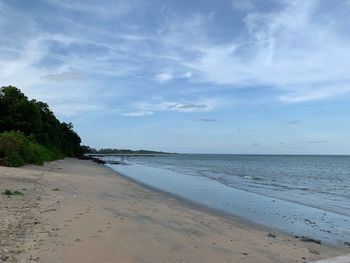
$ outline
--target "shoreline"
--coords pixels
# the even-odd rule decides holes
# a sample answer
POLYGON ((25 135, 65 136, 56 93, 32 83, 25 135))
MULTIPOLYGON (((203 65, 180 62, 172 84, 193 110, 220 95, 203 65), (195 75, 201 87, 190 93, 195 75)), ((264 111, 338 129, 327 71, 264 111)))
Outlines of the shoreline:
POLYGON ((125 166, 113 165, 107 165, 107 166, 135 182, 154 190, 170 195, 183 201, 192 203, 198 206, 219 211, 226 215, 241 219, 243 222, 247 221, 268 229, 273 229, 301 239, 306 239, 324 243, 333 246, 337 246, 346 245, 350 237, 348 233, 348 216, 344 216, 339 214, 303 204, 244 190, 237 188, 228 186, 213 179, 200 176, 190 176, 170 170, 139 164, 125 166))
POLYGON ((13 188, 26 188, 23 196, 6 198, 7 203, 0 206, 1 222, 9 222, 10 211, 15 210, 19 221, 12 221, 13 229, 6 230, 7 225, 2 223, 0 234, 2 239, 2 246, 7 251, 0 251, 2 258, 15 258, 20 262, 177 262, 303 262, 307 262, 349 253, 349 249, 342 247, 334 247, 312 243, 303 242, 277 230, 272 230, 249 221, 189 202, 140 184, 114 171, 110 168, 87 161, 72 159, 67 159, 48 163, 41 167, 29 166, 22 168, 10 168, 0 167, 1 192, 4 187, 13 188), (29 208, 31 213, 26 213, 21 207, 29 208))
MULTIPOLYGON (((255 222, 240 216, 232 214, 220 209, 212 208, 203 204, 172 193, 166 191, 152 186, 132 178, 122 173, 117 171, 110 167, 102 164, 116 174, 116 176, 120 176, 129 181, 149 190, 168 196, 176 200, 181 203, 181 205, 185 206, 191 209, 195 209, 200 211, 204 213, 207 213, 230 220, 235 221, 239 223, 262 231, 271 232, 275 232, 281 234, 287 235, 291 238, 295 238, 294 236, 287 232, 280 230, 276 228, 272 228, 255 222)), ((339 245, 325 243, 326 246, 331 247, 338 248, 336 247, 341 247, 341 244, 337 244, 339 245)))
MULTIPOLYGON (((213 208, 192 200, 180 196, 152 186, 146 184, 114 170, 106 165, 107 169, 108 168, 118 176, 120 176, 129 181, 149 190, 165 195, 176 200, 181 203, 181 205, 185 206, 191 209, 195 209, 205 213, 209 213, 215 216, 224 218, 228 220, 232 220, 245 225, 264 231, 277 232, 285 234, 293 238, 293 236, 287 233, 280 230, 268 227, 258 223, 254 222, 242 217, 228 213, 223 210, 213 208)), ((327 246, 332 247, 339 247, 336 245, 326 244, 327 246)))

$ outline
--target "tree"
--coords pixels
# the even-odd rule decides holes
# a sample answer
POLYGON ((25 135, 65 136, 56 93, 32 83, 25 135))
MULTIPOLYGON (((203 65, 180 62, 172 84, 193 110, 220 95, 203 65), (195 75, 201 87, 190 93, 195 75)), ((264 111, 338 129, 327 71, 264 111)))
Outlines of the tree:
POLYGON ((81 140, 78 134, 73 129, 72 123, 67 123, 59 121, 46 103, 34 100, 30 100, 17 88, 13 86, 8 86, 0 88, 0 133, 12 131, 20 132, 33 143, 44 146, 52 152, 56 153, 57 156, 77 156, 81 154, 81 150, 80 146, 81 140))

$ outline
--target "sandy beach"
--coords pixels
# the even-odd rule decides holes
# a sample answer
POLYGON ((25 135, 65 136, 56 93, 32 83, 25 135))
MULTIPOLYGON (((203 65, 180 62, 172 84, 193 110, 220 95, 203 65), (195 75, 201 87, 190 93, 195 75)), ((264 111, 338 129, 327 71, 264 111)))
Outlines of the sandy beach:
POLYGON ((253 263, 282 262, 309 262, 315 260, 349 253, 349 249, 344 247, 331 247, 310 242, 303 242, 291 236, 247 222, 237 218, 227 216, 180 200, 166 194, 149 189, 117 174, 105 166, 88 161, 73 159, 67 159, 48 163, 43 166, 27 166, 23 168, 14 168, 0 167, 0 187, 1 193, 7 189, 21 191, 23 195, 12 196, 0 195, 0 262, 85 262, 144 262, 249 262, 253 263))

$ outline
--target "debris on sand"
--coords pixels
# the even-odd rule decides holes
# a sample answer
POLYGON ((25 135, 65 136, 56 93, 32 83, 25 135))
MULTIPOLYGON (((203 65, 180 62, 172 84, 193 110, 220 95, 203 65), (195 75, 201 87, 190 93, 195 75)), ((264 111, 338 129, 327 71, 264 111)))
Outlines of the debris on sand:
POLYGON ((268 232, 267 237, 273 238, 277 238, 275 237, 277 236, 271 233, 269 233, 268 232))
POLYGON ((301 241, 306 242, 310 242, 314 243, 321 244, 321 241, 316 239, 311 238, 306 236, 295 236, 295 238, 297 238, 301 241))

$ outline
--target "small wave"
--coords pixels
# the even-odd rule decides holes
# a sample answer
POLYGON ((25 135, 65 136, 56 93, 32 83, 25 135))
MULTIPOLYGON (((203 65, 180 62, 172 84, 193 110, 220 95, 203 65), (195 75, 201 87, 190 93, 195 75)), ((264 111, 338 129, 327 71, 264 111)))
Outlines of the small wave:
POLYGON ((249 179, 258 181, 262 181, 264 179, 257 177, 249 176, 245 176, 242 178, 249 179))

